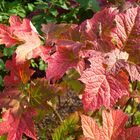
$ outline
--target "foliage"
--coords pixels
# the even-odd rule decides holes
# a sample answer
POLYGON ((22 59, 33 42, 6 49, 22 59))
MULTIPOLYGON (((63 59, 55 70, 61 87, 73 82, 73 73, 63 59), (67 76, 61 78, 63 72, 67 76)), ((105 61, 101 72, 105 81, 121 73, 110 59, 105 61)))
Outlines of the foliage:
MULTIPOLYGON (((0 22, 1 20, 0 29, 0 83, 1 88, 0 97, 0 106, 2 117, 0 124, 0 135, 5 137, 9 140, 22 140, 24 134, 29 137, 35 140, 37 139, 35 124, 45 117, 46 113, 54 112, 60 121, 60 126, 56 129, 52 135, 52 139, 57 140, 67 139, 68 140, 77 139, 88 140, 103 140, 114 139, 138 140, 140 131, 139 111, 140 97, 140 61, 140 12, 139 1, 117 1, 87 0, 84 4, 84 0, 77 0, 77 2, 73 0, 68 1, 64 0, 38 0, 33 3, 30 1, 8 1, 2 0, 0 8, 1 13, 0 22), (71 91, 74 92, 79 98, 82 96, 83 109, 67 118, 64 121, 56 110, 58 103, 58 96, 62 96, 66 93, 71 91), (91 15, 94 17, 87 19, 86 15, 91 15), (80 128, 82 125, 83 135, 80 128), (85 17, 81 14, 85 12, 85 17), (80 113, 81 120, 78 118, 80 113), (98 119, 98 123, 94 122, 98 119)), ((44 128, 42 137, 45 137, 44 128)))
POLYGON ((64 140, 64 139, 67 140, 71 140, 75 138, 76 136, 76 129, 79 129, 77 128, 76 128, 76 124, 78 128, 77 122, 78 124, 79 118, 78 113, 74 113, 76 114, 73 114, 62 123, 60 127, 57 128, 52 136, 52 139, 55 140, 61 140, 59 139, 64 140))

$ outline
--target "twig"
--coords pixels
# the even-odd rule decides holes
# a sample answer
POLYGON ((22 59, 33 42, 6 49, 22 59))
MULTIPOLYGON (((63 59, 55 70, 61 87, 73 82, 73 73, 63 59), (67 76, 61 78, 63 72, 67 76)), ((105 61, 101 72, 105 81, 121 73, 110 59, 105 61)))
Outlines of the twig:
POLYGON ((55 111, 55 109, 48 101, 47 104, 53 111, 56 115, 60 121, 60 122, 64 122, 63 121, 60 115, 56 109, 55 111))

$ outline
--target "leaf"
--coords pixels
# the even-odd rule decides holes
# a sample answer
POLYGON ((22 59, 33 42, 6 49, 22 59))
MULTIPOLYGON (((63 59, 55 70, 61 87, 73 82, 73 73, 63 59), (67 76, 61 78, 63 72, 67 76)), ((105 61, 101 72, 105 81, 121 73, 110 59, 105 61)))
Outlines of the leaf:
POLYGON ((85 38, 85 41, 89 44, 90 44, 92 49, 97 50, 104 51, 102 52, 107 52, 115 48, 116 48, 114 44, 110 41, 112 40, 111 33, 112 29, 114 29, 115 25, 113 21, 118 11, 116 8, 106 8, 101 11, 95 14, 92 18, 85 21, 79 26, 79 30, 85 38), (109 20, 106 20, 107 19, 109 20))
POLYGON ((14 46, 13 46, 9 48, 4 48, 3 52, 4 56, 11 57, 12 55, 15 51, 17 47, 16 45, 14 46))
POLYGON ((78 26, 75 24, 70 25, 72 24, 60 24, 48 23, 47 25, 43 24, 42 25, 42 32, 44 32, 46 36, 46 45, 47 45, 51 42, 55 42, 56 44, 57 40, 64 39, 62 40, 67 39, 73 40, 73 39, 77 38, 73 35, 72 37, 72 32, 74 32, 74 29, 78 26), (72 39, 71 38, 74 36, 74 38, 72 39))
POLYGON ((112 31, 112 35, 113 40, 115 40, 117 46, 125 51, 129 54, 129 60, 134 63, 139 64, 140 56, 140 35, 139 37, 140 31, 139 32, 140 24, 140 8, 139 6, 135 6, 135 8, 132 4, 132 6, 125 11, 125 12, 123 11, 117 14, 115 18, 116 24, 116 28, 112 31))
POLYGON ((22 137, 23 133, 27 135, 29 137, 35 140, 36 140, 35 130, 34 125, 32 119, 33 115, 33 111, 32 113, 31 111, 27 113, 28 112, 23 113, 22 116, 17 117, 15 118, 10 111, 6 111, 8 112, 4 112, 2 117, 3 121, 0 124, 0 135, 2 135, 8 133, 8 135, 7 140, 22 140, 22 137))
POLYGON ((48 80, 53 79, 51 78, 57 79, 61 78, 67 70, 73 67, 76 67, 77 64, 79 59, 79 53, 81 45, 80 43, 76 43, 71 41, 67 41, 66 45, 63 44, 61 47, 61 45, 56 48, 56 52, 50 56, 51 57, 47 60, 48 66, 48 67, 46 71, 46 77, 48 80))
POLYGON ((120 51, 119 49, 114 49, 116 50, 112 50, 111 52, 105 54, 105 60, 104 62, 107 66, 107 72, 108 72, 114 75, 120 71, 122 69, 126 69, 126 70, 128 73, 131 79, 131 81, 135 81, 136 80, 140 81, 140 66, 135 64, 133 64, 128 61, 129 55, 127 52, 120 51))
POLYGON ((10 112, 13 113, 14 116, 21 116, 19 115, 23 112, 25 105, 26 107, 28 103, 27 102, 27 97, 26 99, 24 95, 20 90, 19 91, 17 87, 7 87, 2 91, 4 92, 0 92, 1 96, 0 101, 0 108, 6 108, 7 110, 10 109, 10 112))
POLYGON ((0 44, 4 44, 7 46, 5 47, 10 47, 16 44, 17 44, 17 40, 12 36, 12 32, 10 28, 9 28, 4 25, 0 24, 0 44))
POLYGON ((25 62, 27 60, 31 59, 31 55, 30 52, 31 54, 33 50, 40 46, 41 46, 41 42, 39 38, 37 33, 32 31, 30 32, 14 32, 19 39, 23 42, 24 42, 23 44, 19 45, 17 49, 16 50, 16 55, 17 53, 16 57, 17 63, 21 64, 25 62))
POLYGON ((24 18, 22 22, 20 18, 20 17, 13 15, 14 16, 10 16, 9 21, 10 25, 10 29, 14 32, 15 31, 19 31, 28 32, 32 31, 32 29, 30 25, 30 20, 25 18, 25 20, 24 18))
POLYGON ((81 119, 83 132, 84 136, 91 139, 92 140, 119 140, 133 140, 131 139, 135 140, 138 139, 140 131, 140 127, 136 127, 125 128, 126 121, 128 120, 128 116, 120 110, 112 110, 109 112, 105 111, 104 110, 102 115, 103 121, 103 125, 100 129, 98 126, 96 122, 90 117, 83 115, 81 115, 81 119))
POLYGON ((136 65, 134 64, 128 63, 125 67, 129 74, 132 82, 137 80, 140 81, 140 65, 136 65))
POLYGON ((105 59, 104 63, 107 65, 107 69, 106 67, 108 73, 110 73, 114 75, 120 71, 121 69, 125 67, 127 60, 129 56, 129 54, 125 52, 121 51, 120 50, 116 48, 116 49, 111 51, 111 52, 105 54, 105 59))
POLYGON ((80 3, 81 7, 83 7, 87 9, 91 9, 96 12, 100 10, 99 4, 98 4, 97 0, 86 0, 88 1, 80 0, 75 0, 80 3))
POLYGON ((0 71, 5 69, 5 67, 4 63, 2 59, 0 59, 0 71))
POLYGON ((7 86, 11 86, 19 84, 21 80, 24 84, 27 83, 30 78, 30 77, 33 72, 30 68, 29 70, 29 65, 30 65, 29 61, 27 61, 23 64, 20 65, 16 63, 15 55, 13 55, 12 60, 7 60, 5 66, 6 64, 6 67, 9 71, 10 69, 10 75, 5 76, 4 79, 4 85, 7 86))
POLYGON ((120 98, 124 95, 129 95, 129 83, 127 75, 122 71, 121 71, 115 76, 111 75, 106 73, 105 69, 103 66, 103 56, 101 53, 94 51, 93 52, 92 56, 89 60, 91 64, 89 69, 88 67, 82 74, 80 79, 85 85, 85 89, 84 93, 83 98, 82 98, 85 111, 94 110, 98 109, 102 106, 104 106, 107 108, 111 108, 117 101, 120 98))
MULTIPOLYGON (((70 116, 56 129, 55 130, 55 131, 52 135, 52 139, 55 140, 65 140, 69 138, 70 136, 71 135, 75 133, 75 130, 76 126, 79 121, 79 117, 77 112, 75 113, 70 116)), ((69 139, 72 140, 72 138, 69 139)))
POLYGON ((11 16, 9 20, 10 26, 10 27, 0 24, 0 44, 4 44, 7 46, 5 47, 10 47, 14 45, 19 44, 19 40, 20 41, 16 36, 16 32, 14 35, 15 30, 17 32, 21 31, 24 32, 30 32, 32 29, 30 25, 30 20, 28 19, 24 19, 22 23, 20 19, 18 16, 13 16, 15 15, 11 16))

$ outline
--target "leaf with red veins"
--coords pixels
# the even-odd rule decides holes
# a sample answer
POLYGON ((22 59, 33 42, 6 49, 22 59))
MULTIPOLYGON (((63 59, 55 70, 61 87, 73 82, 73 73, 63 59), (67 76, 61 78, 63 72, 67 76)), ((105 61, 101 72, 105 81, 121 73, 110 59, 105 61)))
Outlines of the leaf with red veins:
POLYGON ((19 45, 17 49, 16 50, 16 59, 17 63, 21 64, 25 62, 27 60, 31 59, 31 56, 33 55, 29 54, 33 52, 32 51, 38 47, 42 46, 41 45, 41 42, 39 37, 38 34, 32 31, 30 32, 14 32, 15 35, 23 42, 24 42, 23 44, 19 45))
POLYGON ((9 27, 8 27, 4 25, 0 24, 0 44, 4 44, 7 46, 5 47, 10 47, 18 43, 17 39, 14 37, 13 38, 12 31, 9 27))
POLYGON ((24 134, 33 139, 36 140, 36 137, 34 124, 32 118, 34 116, 33 111, 32 113, 29 109, 28 111, 30 112, 24 112, 21 116, 17 117, 14 117, 12 113, 9 111, 4 112, 2 116, 3 121, 0 124, 0 135, 7 134, 8 132, 7 140, 22 140, 22 135, 24 134))
POLYGON ((13 15, 14 16, 10 16, 9 21, 11 30, 16 31, 20 31, 18 32, 22 31, 24 32, 28 32, 32 31, 31 25, 30 24, 30 20, 25 18, 25 20, 24 18, 22 22, 20 18, 20 17, 13 15))
POLYGON ((140 81, 140 66, 135 64, 130 63, 128 60, 129 54, 126 52, 121 51, 118 49, 116 49, 110 52, 105 54, 105 59, 104 64, 108 65, 107 66, 106 71, 109 73, 114 75, 118 73, 122 68, 127 70, 128 73, 131 79, 131 81, 135 81, 136 80, 140 81))
POLYGON ((121 135, 122 139, 120 140, 139 140, 140 136, 140 127, 134 126, 135 127, 131 127, 125 130, 123 134, 121 135))
POLYGON ((50 56, 52 52, 53 54, 56 50, 55 51, 55 47, 49 46, 40 46, 32 50, 32 52, 28 54, 28 57, 32 58, 36 58, 40 56, 42 59, 42 60, 47 61, 47 60, 50 56))
POLYGON ((95 121, 94 122, 92 118, 85 115, 81 115, 82 128, 83 132, 83 133, 85 137, 85 139, 84 138, 82 139, 85 140, 86 140, 86 138, 89 138, 89 140, 102 140, 102 137, 103 133, 98 126, 98 125, 95 121))
POLYGON ((12 60, 7 60, 5 65, 8 70, 10 70, 10 75, 6 75, 4 78, 4 85, 7 86, 13 86, 18 84, 22 81, 24 84, 27 83, 30 78, 31 74, 32 75, 33 72, 30 68, 29 70, 30 63, 31 62, 27 61, 23 64, 20 65, 16 63, 15 55, 13 55, 12 60))
POLYGON ((104 62, 107 66, 106 71, 109 73, 114 75, 120 71, 120 69, 125 67, 127 60, 129 56, 129 54, 125 52, 121 51, 120 50, 116 48, 116 49, 111 51, 111 52, 105 54, 105 60, 104 62))
POLYGON ((129 74, 130 75, 131 81, 136 81, 136 80, 140 81, 140 65, 130 64, 132 63, 127 63, 125 67, 125 68, 129 74))
POLYGON ((10 27, 0 24, 0 44, 4 44, 7 46, 5 47, 10 47, 14 45, 19 44, 21 40, 19 40, 21 39, 17 37, 19 36, 15 36, 17 35, 13 33, 16 32, 30 32, 35 30, 32 27, 32 25, 29 19, 23 19, 23 21, 20 20, 20 17, 16 16, 11 16, 9 19, 10 27))
POLYGON ((92 44, 93 47, 92 48, 96 50, 101 50, 99 51, 107 52, 114 48, 115 48, 115 46, 111 41, 112 39, 111 34, 111 30, 114 29, 115 25, 113 21, 114 21, 115 15, 117 14, 118 10, 115 8, 105 8, 105 9, 101 11, 96 13, 92 18, 85 21, 79 26, 79 31, 85 34, 86 40, 87 41, 92 44))
POLYGON ((140 137, 139 135, 140 131, 140 127, 135 127, 127 128, 126 130, 125 125, 128 119, 128 116, 120 110, 112 110, 109 112, 105 111, 104 110, 102 115, 103 121, 103 126, 99 128, 97 124, 93 119, 93 118, 83 115, 81 115, 81 119, 83 132, 84 136, 87 137, 91 138, 91 140, 124 140, 136 140, 140 137))
POLYGON ((79 53, 81 45, 80 43, 75 43, 70 41, 70 43, 68 40, 67 45, 63 46, 57 46, 56 51, 53 55, 49 56, 51 57, 47 60, 48 64, 48 67, 46 71, 46 78, 50 80, 50 79, 55 78, 53 79, 58 79, 62 77, 64 74, 69 68, 76 67, 77 64, 79 60, 79 53))
POLYGON ((80 79, 85 85, 85 89, 84 94, 82 100, 85 111, 89 111, 98 109, 102 106, 104 106, 107 108, 111 108, 118 100, 120 98, 124 95, 129 95, 129 84, 127 75, 122 71, 121 71, 115 76, 107 74, 105 69, 103 65, 103 57, 101 53, 94 51, 93 52, 93 56, 89 60, 91 64, 89 69, 88 67, 82 74, 80 79))
POLYGON ((129 54, 129 60, 137 64, 140 64, 140 31, 140 7, 138 6, 129 8, 124 12, 119 13, 115 18, 116 24, 116 28, 112 31, 112 35, 111 35, 113 39, 116 43, 117 46, 125 51, 129 54))

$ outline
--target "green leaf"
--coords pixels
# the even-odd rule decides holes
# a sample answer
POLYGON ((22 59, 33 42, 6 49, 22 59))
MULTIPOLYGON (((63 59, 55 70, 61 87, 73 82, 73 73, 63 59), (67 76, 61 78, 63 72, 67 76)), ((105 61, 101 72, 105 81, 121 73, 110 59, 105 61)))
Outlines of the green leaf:
POLYGON ((77 93, 80 93, 78 92, 82 91, 83 87, 81 83, 80 82, 80 81, 72 79, 73 80, 70 80, 66 81, 69 86, 77 93))
POLYGON ((0 74, 0 86, 3 86, 4 85, 2 76, 0 74))
POLYGON ((83 0, 75 0, 80 3, 81 7, 85 8, 86 9, 91 9, 95 12, 99 11, 100 9, 99 3, 95 0, 85 0, 87 1, 83 0))
POLYGON ((44 61, 40 59, 39 64, 39 70, 46 70, 47 65, 44 61))
POLYGON ((99 3, 95 0, 90 0, 89 3, 89 8, 91 5, 91 9, 94 9, 92 10, 96 12, 100 10, 99 3))
POLYGON ((54 16, 56 17, 58 15, 58 11, 57 10, 52 8, 53 9, 49 9, 50 13, 54 16))
POLYGON ((9 56, 13 56, 12 55, 16 49, 17 47, 18 46, 13 46, 9 48, 4 48, 3 52, 4 56, 11 57, 9 56))
POLYGON ((136 112, 134 116, 134 122, 136 125, 140 125, 140 112, 136 112))
POLYGON ((2 59, 0 59, 0 70, 4 70, 5 69, 5 65, 2 59))
POLYGON ((54 134, 52 134, 52 139, 55 140, 70 140, 75 139, 71 136, 74 135, 75 135, 75 131, 77 124, 79 121, 79 116, 77 112, 73 114, 68 118, 55 130, 54 134))
POLYGON ((7 136, 5 135, 1 136, 0 135, 0 140, 6 140, 7 138, 7 136))
POLYGON ((26 17, 26 14, 22 12, 19 12, 16 14, 23 18, 26 17))
POLYGON ((28 9, 31 11, 33 11, 35 6, 31 3, 28 3, 28 9))

